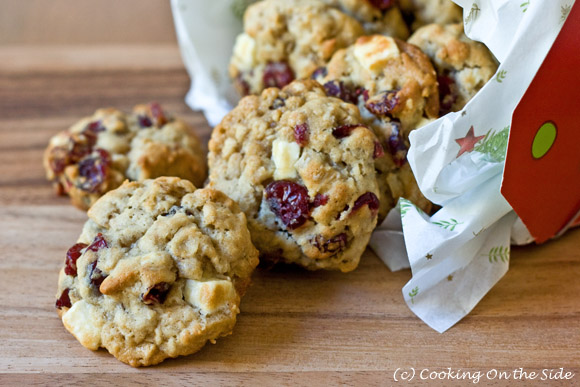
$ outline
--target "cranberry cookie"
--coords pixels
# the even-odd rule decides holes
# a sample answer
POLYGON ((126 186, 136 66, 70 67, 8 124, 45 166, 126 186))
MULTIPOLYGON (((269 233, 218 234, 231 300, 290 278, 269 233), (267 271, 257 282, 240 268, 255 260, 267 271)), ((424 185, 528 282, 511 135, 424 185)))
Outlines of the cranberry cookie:
POLYGON ((396 1, 392 0, 320 0, 340 10, 360 22, 364 29, 366 34, 381 34, 390 36, 405 40, 408 38, 409 34, 408 28, 404 21, 400 10, 396 5, 396 1))
POLYGON ((416 45, 429 56, 434 64, 438 74, 438 78, 440 98, 440 116, 452 111, 461 110, 465 105, 483 86, 493 76, 497 69, 498 63, 486 46, 470 39, 463 33, 463 24, 440 25, 432 24, 420 28, 412 36, 408 42, 416 45))
POLYGON ((451 0, 398 0, 399 7, 401 8, 413 31, 424 25, 433 23, 442 24, 449 24, 462 22, 462 8, 456 4, 451 0))
POLYGON ((87 209, 103 194, 118 187, 125 179, 140 180, 162 176, 176 176, 192 181, 195 185, 202 186, 207 172, 205 160, 199 140, 182 121, 167 116, 158 104, 137 105, 132 114, 125 114, 118 110, 110 108, 97 110, 93 116, 84 118, 67 130, 52 137, 44 155, 44 165, 48 179, 54 183, 58 193, 69 195, 73 204, 82 209, 87 209))
POLYGON ((126 182, 97 201, 88 212, 89 217, 77 242, 67 251, 64 269, 60 271, 56 307, 65 327, 87 349, 105 348, 118 359, 135 367, 157 364, 167 358, 190 354, 199 350, 206 342, 231 333, 239 310, 239 304, 252 272, 258 262, 258 252, 251 243, 245 217, 236 203, 220 192, 212 189, 197 189, 188 181, 173 177, 162 177, 141 182, 126 182))
POLYGON ((377 158, 376 165, 381 193, 381 208, 379 212, 381 220, 393 205, 391 198, 397 201, 400 196, 412 201, 427 212, 431 211, 431 203, 423 197, 406 162, 406 156, 410 131, 423 125, 430 120, 438 117, 439 109, 439 98, 436 73, 428 57, 417 47, 394 38, 378 35, 360 37, 355 44, 346 49, 340 50, 333 56, 326 69, 326 76, 317 78, 324 86, 328 94, 358 105, 365 123, 375 131, 385 151, 384 155, 377 158))
POLYGON ((267 87, 284 87, 295 79, 308 79, 316 69, 324 65, 338 49, 348 46, 364 33, 362 26, 353 18, 317 0, 266 0, 255 3, 248 8, 244 16, 244 33, 238 36, 230 64, 229 71, 236 87, 241 95, 257 94, 267 87))
POLYGON ((356 106, 326 95, 323 88, 313 80, 294 82, 282 89, 268 88, 259 96, 244 97, 214 130, 209 145, 209 187, 223 191, 237 201, 247 216, 252 239, 264 258, 275 261, 280 260, 301 265, 309 269, 338 269, 345 272, 356 268, 376 224, 379 205, 374 157, 382 151, 374 133, 364 125, 356 106))

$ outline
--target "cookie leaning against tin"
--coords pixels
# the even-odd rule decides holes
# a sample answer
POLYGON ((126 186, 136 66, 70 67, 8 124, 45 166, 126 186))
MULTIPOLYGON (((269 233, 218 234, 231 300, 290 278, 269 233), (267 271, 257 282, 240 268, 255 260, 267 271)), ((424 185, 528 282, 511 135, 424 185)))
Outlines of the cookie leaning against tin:
POLYGON ((144 366, 156 364, 167 358, 190 354, 199 350, 206 342, 231 333, 239 310, 239 304, 253 270, 258 262, 258 252, 251 243, 245 217, 236 203, 220 192, 212 189, 197 189, 188 181, 173 177, 163 177, 142 182, 127 182, 100 198, 88 212, 89 217, 77 242, 66 253, 65 267, 60 271, 56 307, 65 327, 85 347, 94 350, 103 347, 120 360, 133 366, 144 366))
POLYGON ((432 205, 421 193, 406 159, 409 132, 438 117, 439 109, 439 97, 436 73, 428 57, 415 46, 396 39, 379 35, 360 37, 355 44, 336 53, 327 66, 326 77, 317 79, 323 84, 329 95, 334 95, 348 102, 358 105, 365 123, 374 130, 380 139, 385 150, 385 154, 377 159, 378 180, 382 196, 379 214, 381 219, 385 216, 393 204, 388 201, 391 197, 397 201, 400 196, 410 200, 429 213, 432 205))
POLYGON ((432 61, 437 71, 440 97, 440 116, 452 111, 460 111, 465 105, 492 77, 497 70, 498 64, 495 58, 485 45, 470 39, 463 33, 463 24, 454 24, 446 25, 432 24, 420 28, 412 35, 408 42, 417 45, 432 61))
POLYGON ((206 172, 205 156, 198 138, 194 135, 183 121, 167 116, 158 104, 137 105, 131 115, 112 108, 98 110, 90 117, 83 118, 69 129, 52 137, 44 154, 44 162, 47 178, 53 182, 58 193, 69 195, 73 204, 82 209, 87 209, 103 194, 119 186, 125 179, 140 180, 162 176, 177 176, 191 181, 196 185, 201 186, 205 180, 206 172))
POLYGON ((244 32, 237 37, 229 67, 229 72, 240 95, 258 94, 267 87, 284 87, 295 79, 309 78, 314 71, 325 64, 338 49, 348 46, 364 33, 362 26, 354 19, 338 10, 324 4, 317 0, 266 0, 255 3, 248 8, 244 16, 244 32))
POLYGON ((409 37, 409 30, 395 1, 391 0, 320 0, 340 10, 359 21, 365 30, 365 34, 381 34, 394 37, 405 40, 409 37))
POLYGON ((462 8, 451 0, 398 0, 398 6, 402 11, 404 16, 410 24, 412 30, 414 31, 424 25, 433 23, 442 24, 449 24, 462 22, 462 8))
POLYGON ((298 264, 310 269, 338 269, 346 272, 356 268, 376 223, 379 204, 374 159, 379 145, 373 132, 364 126, 356 106, 326 95, 322 87, 313 80, 293 82, 283 89, 268 88, 259 96, 249 96, 242 99, 238 105, 213 131, 209 146, 209 187, 221 190, 237 201, 246 214, 253 241, 264 258, 298 264))

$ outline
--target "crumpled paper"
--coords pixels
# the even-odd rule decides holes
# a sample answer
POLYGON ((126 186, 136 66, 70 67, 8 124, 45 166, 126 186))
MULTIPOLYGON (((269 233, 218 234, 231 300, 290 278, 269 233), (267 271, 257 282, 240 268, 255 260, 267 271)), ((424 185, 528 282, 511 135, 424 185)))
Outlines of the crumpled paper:
MULTIPOLYGON (((523 244, 533 240, 500 192, 511 115, 547 54, 575 0, 514 1, 510 0, 453 0, 464 8, 465 33, 472 39, 485 42, 501 64, 496 74, 461 112, 451 113, 411 133, 408 159, 424 196, 443 207, 430 218, 407 200, 402 200, 372 235, 370 246, 392 271, 411 267, 412 279, 403 287, 403 295, 409 308, 428 325, 439 332, 444 332, 468 314, 481 299, 507 271, 509 266, 510 243, 523 244), (458 157, 461 148, 465 151, 458 157)), ((235 38, 242 30, 242 13, 253 0, 171 0, 176 31, 185 66, 193 80, 185 101, 193 110, 202 110, 212 126, 216 126, 237 102, 238 98, 228 78, 227 70, 235 38)))
POLYGON ((202 110, 210 125, 216 126, 222 119, 236 104, 239 98, 229 78, 228 67, 236 36, 243 31, 242 17, 246 7, 254 1, 250 0, 171 0, 171 5, 177 37, 184 63, 192 81, 191 87, 186 96, 185 101, 193 110, 202 110))
POLYGON ((521 222, 516 223, 517 217, 500 193, 505 154, 512 113, 531 82, 556 38, 572 5, 574 0, 517 1, 509 0, 456 0, 464 9, 465 33, 472 39, 484 42, 500 62, 497 73, 461 112, 449 114, 426 126, 412 132, 410 136, 411 146, 408 159, 423 193, 430 200, 443 207, 430 218, 407 201, 401 199, 400 204, 405 242, 413 278, 403 287, 403 295, 410 309, 432 328, 440 332, 447 330, 472 310, 480 300, 509 269, 510 238, 513 231, 516 241, 526 241, 521 222))

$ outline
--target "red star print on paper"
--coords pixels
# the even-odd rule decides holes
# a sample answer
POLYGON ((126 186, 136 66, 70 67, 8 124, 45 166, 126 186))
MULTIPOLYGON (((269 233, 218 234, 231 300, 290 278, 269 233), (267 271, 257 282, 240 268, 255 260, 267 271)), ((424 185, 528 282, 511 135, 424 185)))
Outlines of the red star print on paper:
POLYGON ((480 136, 474 136, 474 128, 472 125, 464 138, 454 139, 460 145, 460 149, 456 157, 460 157, 464 153, 473 151, 475 144, 485 137, 484 135, 480 136))

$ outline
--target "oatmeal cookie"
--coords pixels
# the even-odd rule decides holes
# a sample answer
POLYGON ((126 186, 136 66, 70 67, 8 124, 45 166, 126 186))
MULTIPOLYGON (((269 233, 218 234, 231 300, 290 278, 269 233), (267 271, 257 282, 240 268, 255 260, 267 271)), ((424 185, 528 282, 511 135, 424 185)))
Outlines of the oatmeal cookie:
POLYGON ((162 176, 176 176, 192 181, 195 185, 202 186, 207 172, 204 155, 198 138, 194 135, 183 121, 167 116, 158 104, 154 104, 136 106, 132 114, 125 114, 118 110, 110 108, 97 110, 91 117, 84 118, 67 130, 52 137, 44 154, 44 165, 48 179, 53 182, 58 193, 69 195, 73 204, 82 209, 86 210, 103 194, 118 187, 125 179, 140 180, 162 176))
POLYGON ((449 24, 462 22, 463 13, 462 8, 450 0, 398 0, 399 6, 403 12, 405 18, 410 25, 413 32, 424 25, 433 23, 442 24, 449 24))
POLYGON ((86 348, 94 350, 103 347, 121 361, 136 367, 156 364, 167 358, 194 353, 206 343, 231 333, 239 310, 239 304, 252 272, 258 262, 258 252, 251 243, 245 216, 236 203, 221 192, 210 189, 197 189, 188 181, 173 177, 162 177, 141 182, 127 182, 100 198, 87 213, 89 217, 77 242, 67 251, 64 269, 60 270, 56 307, 65 327, 86 348))
POLYGON ((326 69, 326 76, 317 78, 324 86, 328 94, 358 105, 365 123, 375 131, 385 151, 383 156, 376 159, 376 165, 381 195, 380 219, 384 218, 393 204, 388 202, 391 197, 396 201, 402 196, 412 201, 428 213, 431 209, 431 203, 420 193, 413 175, 405 170, 408 136, 411 131, 438 117, 439 109, 439 98, 436 73, 428 57, 417 47, 394 38, 378 35, 360 37, 355 44, 346 49, 340 50, 333 56, 326 69))
POLYGON ((357 107, 326 95, 323 88, 313 80, 294 82, 282 89, 268 88, 259 96, 244 97, 214 130, 209 145, 209 187, 223 191, 239 202, 241 208, 246 213, 253 242, 265 259, 299 264, 309 269, 338 269, 345 272, 356 268, 376 223, 379 204, 374 159, 378 143, 375 134, 363 124, 357 107))
POLYGON ((452 111, 460 111, 470 99, 482 88, 485 83, 491 79, 498 67, 498 63, 486 46, 470 39, 463 33, 463 24, 459 24, 443 25, 433 24, 422 27, 414 33, 408 42, 417 45, 425 54, 429 56, 434 64, 438 74, 438 78, 440 98, 440 116, 452 111))
POLYGON ((353 18, 317 0, 266 0, 255 3, 248 8, 244 16, 244 32, 237 38, 229 68, 230 75, 241 95, 257 94, 267 87, 283 87, 295 79, 308 79, 316 69, 324 65, 338 49, 348 46, 364 33, 362 26, 353 18))
POLYGON ((409 31, 395 0, 320 0, 340 10, 360 22, 364 29, 366 34, 381 34, 398 38, 404 40, 408 39, 409 31))

